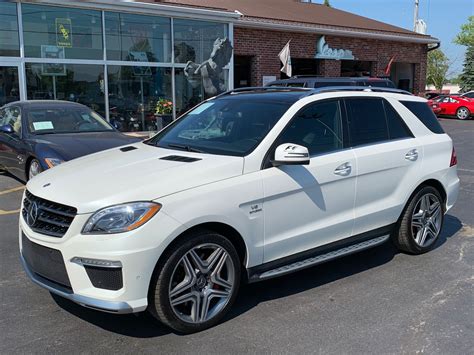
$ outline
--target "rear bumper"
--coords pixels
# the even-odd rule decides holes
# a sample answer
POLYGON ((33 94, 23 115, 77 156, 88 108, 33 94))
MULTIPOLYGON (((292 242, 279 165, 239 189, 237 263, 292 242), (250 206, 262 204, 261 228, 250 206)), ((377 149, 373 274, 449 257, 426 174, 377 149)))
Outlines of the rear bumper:
POLYGON ((457 200, 459 194, 460 184, 460 180, 458 177, 457 172, 457 168, 453 167, 449 169, 449 174, 448 172, 449 179, 447 179, 447 183, 448 182, 445 186, 446 190, 446 212, 450 210, 454 205, 457 200))
POLYGON ((21 262, 28 277, 36 284, 55 294, 86 307, 96 309, 107 312, 121 314, 139 312, 146 309, 146 305, 141 307, 135 308, 126 302, 118 302, 95 299, 93 298, 75 294, 69 289, 60 287, 59 285, 48 280, 36 274, 32 271, 22 255, 20 255, 21 262))

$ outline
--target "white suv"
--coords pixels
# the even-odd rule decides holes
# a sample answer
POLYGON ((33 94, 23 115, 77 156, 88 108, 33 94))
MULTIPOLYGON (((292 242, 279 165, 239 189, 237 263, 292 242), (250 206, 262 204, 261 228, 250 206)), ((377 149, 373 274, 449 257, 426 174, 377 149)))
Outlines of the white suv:
POLYGON ((323 90, 288 88, 262 88, 231 91, 202 103, 149 140, 76 159, 40 174, 28 183, 23 202, 20 223, 21 259, 30 278, 42 287, 82 305, 107 312, 124 313, 148 310, 163 323, 180 332, 194 332, 215 325, 228 311, 235 299, 241 282, 254 282, 286 274, 377 245, 391 239, 400 250, 414 254, 426 252, 433 247, 440 233, 444 214, 454 205, 459 187, 453 142, 444 132, 424 99, 396 92, 323 90))

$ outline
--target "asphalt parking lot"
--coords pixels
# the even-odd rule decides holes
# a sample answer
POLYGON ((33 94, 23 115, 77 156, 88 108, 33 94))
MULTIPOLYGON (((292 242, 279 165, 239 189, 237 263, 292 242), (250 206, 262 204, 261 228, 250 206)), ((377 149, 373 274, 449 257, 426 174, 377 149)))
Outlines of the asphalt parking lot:
POLYGON ((57 297, 31 283, 20 266, 17 237, 18 213, 23 185, 8 175, 0 175, 0 353, 110 353, 114 352, 131 353, 335 353, 410 353, 471 354, 474 344, 474 121, 443 120, 442 125, 455 141, 458 157, 458 172, 462 182, 459 200, 446 217, 442 235, 435 249, 428 254, 413 256, 397 253, 389 243, 376 248, 291 275, 243 287, 233 310, 223 324, 198 334, 184 336, 173 333, 155 322, 146 314, 120 316, 107 314, 83 308, 57 297))

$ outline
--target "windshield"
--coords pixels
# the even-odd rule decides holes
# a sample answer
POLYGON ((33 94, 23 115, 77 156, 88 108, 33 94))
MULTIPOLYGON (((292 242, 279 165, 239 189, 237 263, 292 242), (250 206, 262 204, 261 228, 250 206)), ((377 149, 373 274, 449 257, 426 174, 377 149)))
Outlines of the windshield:
POLYGON ((214 154, 240 156, 244 156, 251 152, 261 141, 291 105, 287 103, 249 99, 248 101, 232 99, 220 99, 206 102, 200 105, 151 139, 148 143, 159 147, 192 151, 214 154))
POLYGON ((112 131, 113 129, 105 120, 96 113, 86 108, 65 106, 59 107, 37 107, 28 109, 27 119, 29 132, 36 135, 41 134, 71 133, 86 132, 95 132, 112 131))

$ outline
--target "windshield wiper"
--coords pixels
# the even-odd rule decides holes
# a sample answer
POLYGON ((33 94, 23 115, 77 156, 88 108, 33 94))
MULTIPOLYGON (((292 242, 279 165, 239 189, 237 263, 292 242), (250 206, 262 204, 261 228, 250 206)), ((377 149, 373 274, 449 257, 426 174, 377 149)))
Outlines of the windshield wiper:
POLYGON ((187 145, 173 144, 168 144, 167 147, 172 148, 178 149, 180 150, 184 150, 189 152, 204 153, 206 153, 205 152, 199 149, 191 147, 187 145))

